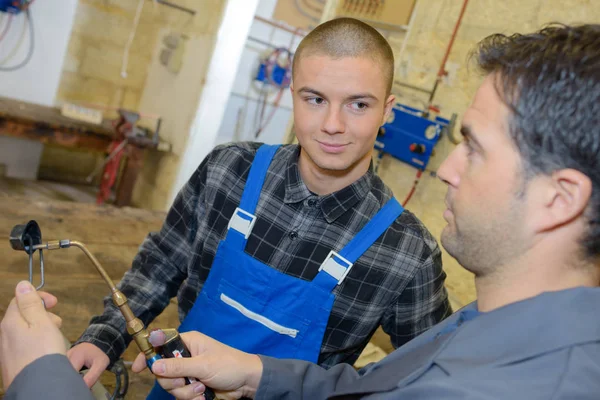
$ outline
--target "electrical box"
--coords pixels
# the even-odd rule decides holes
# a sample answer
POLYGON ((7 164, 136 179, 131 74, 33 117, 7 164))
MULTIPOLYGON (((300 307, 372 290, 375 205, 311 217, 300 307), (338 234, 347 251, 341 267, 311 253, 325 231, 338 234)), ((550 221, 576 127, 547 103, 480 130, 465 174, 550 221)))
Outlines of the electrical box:
POLYGON ((415 167, 422 170, 426 168, 435 146, 443 134, 452 131, 456 116, 449 120, 436 116, 432 119, 425 117, 423 111, 397 103, 393 108, 387 123, 381 128, 375 144, 375 148, 415 167))
MULTIPOLYGON (((290 81, 290 72, 289 70, 278 65, 274 65, 271 77, 272 80, 277 86, 286 88, 289 87, 290 81)), ((261 63, 258 70, 255 80, 262 82, 265 82, 266 78, 266 70, 267 66, 266 63, 261 63)))
POLYGON ((259 67, 254 80, 275 86, 279 88, 286 88, 290 86, 291 80, 291 69, 293 54, 288 49, 282 48, 276 48, 269 53, 264 55, 261 59, 259 67))
POLYGON ((21 12, 24 6, 26 6, 31 1, 21 0, 0 0, 0 12, 4 12, 8 13, 17 14, 21 12))

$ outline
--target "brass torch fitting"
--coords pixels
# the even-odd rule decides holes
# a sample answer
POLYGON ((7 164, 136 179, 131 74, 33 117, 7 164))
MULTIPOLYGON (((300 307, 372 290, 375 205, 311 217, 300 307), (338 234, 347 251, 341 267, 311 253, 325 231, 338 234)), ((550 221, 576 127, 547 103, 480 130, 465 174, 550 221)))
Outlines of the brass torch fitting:
POLYGON ((119 308, 127 323, 127 331, 134 339, 138 347, 145 355, 149 359, 156 356, 154 349, 149 340, 149 333, 140 319, 135 316, 127 303, 127 299, 123 293, 115 287, 112 294, 113 303, 119 308))
POLYGON ((127 328, 127 332, 132 336, 138 347, 145 355, 147 359, 155 358, 157 355, 149 341, 149 333, 140 319, 135 316, 128 304, 127 298, 117 287, 96 258, 87 248, 83 243, 77 241, 63 240, 48 241, 45 245, 44 243, 33 247, 36 248, 51 250, 63 248, 67 248, 72 246, 80 248, 86 255, 94 265, 97 270, 110 288, 113 303, 118 307, 126 322, 127 328))

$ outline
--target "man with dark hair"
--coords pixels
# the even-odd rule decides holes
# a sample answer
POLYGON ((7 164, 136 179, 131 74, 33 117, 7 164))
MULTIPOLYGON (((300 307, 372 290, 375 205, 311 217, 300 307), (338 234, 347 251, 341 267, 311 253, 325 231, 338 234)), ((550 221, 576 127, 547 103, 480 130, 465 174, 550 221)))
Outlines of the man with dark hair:
MULTIPOLYGON (((153 372, 162 377, 158 382, 178 398, 189 400, 205 389, 202 384, 184 386, 181 377, 192 375, 227 398, 250 397, 265 399, 426 399, 437 400, 460 399, 599 399, 600 390, 600 184, 600 24, 574 27, 552 26, 530 35, 493 35, 482 42, 477 53, 479 64, 486 75, 462 121, 463 142, 451 153, 437 172, 448 187, 442 244, 465 268, 474 273, 478 300, 392 353, 387 358, 358 372, 349 365, 338 365, 328 370, 304 361, 277 359, 240 352, 193 331, 183 336, 194 357, 188 359, 162 360, 154 364, 153 372)), ((136 372, 144 368, 143 355, 133 364, 136 372)))
MULTIPOLYGON (((341 18, 320 25, 302 40, 294 61, 292 89, 294 108, 294 127, 300 145, 268 146, 257 143, 237 143, 217 147, 207 156, 176 198, 160 232, 150 234, 118 286, 128 299, 133 312, 148 325, 177 294, 182 331, 197 330, 241 350, 283 358, 298 358, 329 367, 342 362, 354 363, 380 325, 397 348, 450 315, 439 246, 421 222, 398 203, 389 189, 372 170, 372 153, 379 128, 386 121, 395 100, 390 93, 393 74, 393 54, 388 42, 373 28, 357 19, 341 18)), ((90 368, 84 379, 91 386, 107 366, 121 355, 131 340, 120 312, 107 297, 104 314, 95 318, 68 355, 75 369, 90 368)))

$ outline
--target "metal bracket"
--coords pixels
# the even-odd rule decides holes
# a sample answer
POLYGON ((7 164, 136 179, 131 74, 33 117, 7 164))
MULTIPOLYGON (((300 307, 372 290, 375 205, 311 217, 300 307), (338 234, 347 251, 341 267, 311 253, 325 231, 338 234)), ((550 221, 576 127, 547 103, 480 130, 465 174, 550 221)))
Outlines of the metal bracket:
POLYGON ((196 13, 196 11, 189 8, 178 5, 166 0, 156 0, 157 3, 170 7, 191 14, 193 17, 196 13))
MULTIPOLYGON (((30 220, 27 224, 14 226, 11 231, 9 239, 11 246, 14 250, 22 250, 29 254, 29 282, 33 284, 33 255, 37 249, 34 247, 42 244, 42 237, 40 228, 36 221, 30 220)), ((44 274, 44 267, 43 252, 41 248, 39 249, 40 259, 40 285, 35 289, 38 290, 44 286, 45 281, 44 274)))

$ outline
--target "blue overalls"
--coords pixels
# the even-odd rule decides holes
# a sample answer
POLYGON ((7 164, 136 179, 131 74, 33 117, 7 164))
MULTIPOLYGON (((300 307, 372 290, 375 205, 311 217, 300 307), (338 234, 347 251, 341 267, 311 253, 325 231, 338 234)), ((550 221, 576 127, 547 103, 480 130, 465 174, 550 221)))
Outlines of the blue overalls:
MULTIPOLYGON (((395 198, 390 199, 372 219, 339 253, 331 251, 321 266, 317 275, 311 282, 287 275, 249 256, 244 250, 256 218, 254 214, 270 163, 279 146, 262 145, 258 150, 250 170, 239 207, 235 211, 230 221, 226 237, 219 245, 208 277, 194 305, 179 328, 180 332, 196 330, 242 351, 280 358, 290 358, 317 362, 324 334, 335 298, 333 290, 346 276, 354 263, 385 231, 404 210, 395 198)), ((148 399, 174 399, 156 383, 148 399)))

